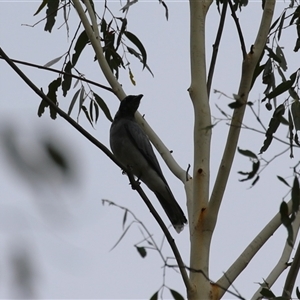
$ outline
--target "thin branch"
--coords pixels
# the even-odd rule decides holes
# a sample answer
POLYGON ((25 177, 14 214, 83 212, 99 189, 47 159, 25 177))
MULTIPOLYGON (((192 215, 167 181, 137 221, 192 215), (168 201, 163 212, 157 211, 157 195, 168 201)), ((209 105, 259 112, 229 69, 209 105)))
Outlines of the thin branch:
MULTIPOLYGON (((27 66, 36 68, 52 72, 64 75, 67 75, 73 78, 83 81, 101 88, 111 92, 113 93, 113 91, 111 88, 101 84, 95 82, 80 76, 64 72, 65 71, 59 71, 61 70, 51 68, 36 64, 18 60, 12 59, 10 60, 13 62, 19 64, 25 65, 27 66)), ((0 59, 5 59, 2 57, 0 57, 0 59)))
MULTIPOLYGON (((271 288, 285 269, 288 267, 288 262, 290 258, 293 249, 286 241, 285 245, 283 249, 282 254, 278 261, 276 265, 272 270, 264 281, 266 287, 271 288)), ((293 224, 294 238, 295 240, 298 234, 300 223, 300 215, 298 215, 297 219, 296 219, 293 224)), ((252 297, 251 299, 253 300, 257 300, 262 298, 261 291, 263 285, 262 284, 252 297)))
POLYGON ((244 61, 246 59, 247 53, 244 40, 242 31, 240 26, 238 17, 237 17, 232 3, 231 0, 228 0, 229 5, 231 10, 232 16, 237 28, 238 34, 240 41, 243 57, 244 61))
MULTIPOLYGON (((227 183, 238 143, 241 126, 244 116, 245 110, 247 105, 243 105, 241 108, 235 109, 233 114, 225 148, 211 196, 209 204, 210 230, 213 231, 216 224, 219 210, 227 183)), ((254 71, 258 61, 265 46, 266 41, 271 23, 276 1, 274 0, 267 0, 265 6, 261 20, 260 28, 259 29, 256 40, 249 53, 243 62, 242 75, 238 93, 241 103, 247 103, 254 71)))
MULTIPOLYGON (((295 283, 300 267, 300 242, 299 240, 298 246, 289 271, 287 275, 283 291, 282 296, 285 297, 291 297, 292 293, 295 283)), ((298 228, 299 230, 300 222, 300 216, 299 211, 297 216, 298 220, 298 228)), ((294 239, 295 241, 296 234, 294 234, 294 239)))
POLYGON ((212 81, 214 71, 216 63, 217 56, 219 48, 220 41, 222 36, 222 33, 224 28, 225 18, 227 9, 228 1, 230 0, 225 0, 222 7, 221 17, 220 19, 218 31, 216 37, 215 43, 213 45, 213 50, 212 57, 209 69, 207 83, 207 87, 208 99, 209 99, 212 81))
MULTIPOLYGON (((116 79, 111 70, 103 54, 103 51, 100 43, 100 39, 99 34, 94 33, 93 29, 98 31, 98 27, 93 10, 91 7, 90 2, 85 0, 86 5, 90 14, 91 22, 92 20, 93 30, 83 9, 79 0, 73 0, 74 6, 82 22, 88 37, 96 54, 99 65, 104 75, 112 88, 112 89, 119 99, 119 100, 123 100, 126 95, 122 87, 116 79)), ((175 160, 168 149, 142 116, 138 111, 135 115, 136 120, 146 133, 154 146, 160 154, 163 159, 173 174, 185 184, 186 184, 186 177, 185 170, 179 166, 179 165, 175 160)))
MULTIPOLYGON (((225 273, 217 282, 220 285, 224 287, 229 288, 230 285, 245 268, 260 249, 275 232, 279 228, 282 223, 281 220, 281 216, 279 211, 272 219, 261 231, 251 242, 236 260, 225 273), (228 278, 230 281, 229 283, 228 278)), ((290 212, 291 212, 292 202, 291 199, 287 204, 290 212)), ((223 293, 219 296, 221 297, 223 293)))
POLYGON ((109 149, 100 142, 90 134, 74 120, 67 114, 62 110, 48 97, 40 90, 38 88, 10 59, 0 47, 0 54, 5 60, 12 68, 24 81, 28 86, 50 106, 64 119, 76 129, 85 137, 92 143, 108 156, 111 160, 123 170, 125 171, 130 181, 132 188, 136 190, 144 201, 147 206, 161 228, 166 237, 173 252, 179 267, 185 285, 188 291, 195 289, 191 284, 186 271, 183 267, 184 265, 180 254, 175 242, 168 229, 144 192, 140 186, 140 184, 135 180, 133 175, 126 167, 121 164, 109 150, 109 149))
MULTIPOLYGON (((195 269, 187 266, 185 266, 183 267, 192 273, 198 273, 202 274, 207 281, 213 286, 215 286, 219 288, 225 292, 226 292, 238 298, 239 299, 244 300, 246 299, 239 294, 240 293, 230 291, 228 288, 229 287, 223 287, 217 283, 212 281, 202 270, 195 269)), ((166 264, 165 266, 173 268, 179 268, 177 267, 179 266, 175 265, 166 264)))

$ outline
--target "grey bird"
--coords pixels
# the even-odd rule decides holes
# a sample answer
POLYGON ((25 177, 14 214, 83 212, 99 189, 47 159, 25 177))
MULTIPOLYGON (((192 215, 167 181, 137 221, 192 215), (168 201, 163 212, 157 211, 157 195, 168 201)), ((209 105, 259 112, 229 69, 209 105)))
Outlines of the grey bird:
POLYGON ((143 95, 129 95, 121 101, 119 108, 115 116, 110 129, 110 146, 114 154, 121 163, 132 171, 132 172, 136 177, 147 185, 149 189, 153 191, 163 208, 175 229, 178 233, 183 230, 184 224, 188 222, 182 210, 176 201, 163 174, 147 135, 136 121, 134 115, 138 108, 143 95))

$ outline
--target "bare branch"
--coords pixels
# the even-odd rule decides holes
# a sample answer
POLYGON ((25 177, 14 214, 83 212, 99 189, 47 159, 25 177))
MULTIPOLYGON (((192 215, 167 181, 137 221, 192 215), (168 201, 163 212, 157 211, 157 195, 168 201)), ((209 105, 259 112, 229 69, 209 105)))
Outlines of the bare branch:
POLYGON ((33 83, 9 58, 0 47, 0 54, 5 60, 33 91, 44 100, 64 119, 76 129, 85 137, 92 143, 108 156, 111 160, 123 170, 125 171, 130 181, 132 188, 136 190, 144 201, 147 206, 161 228, 164 233, 173 252, 179 267, 184 282, 188 291, 193 290, 193 286, 191 284, 186 271, 183 266, 184 266, 181 256, 175 242, 168 229, 144 192, 140 186, 140 185, 134 178, 133 174, 126 167, 121 164, 109 150, 109 149, 100 142, 90 134, 74 120, 67 114, 62 110, 35 85, 33 83))
MULTIPOLYGON (((286 242, 284 247, 282 253, 281 257, 278 260, 278 262, 264 281, 266 286, 270 289, 285 269, 288 267, 288 262, 290 258, 293 248, 286 242)), ((293 224, 294 239, 296 238, 299 230, 300 222, 300 216, 299 214, 293 224)), ((262 295, 260 294, 261 288, 262 287, 260 287, 251 298, 253 300, 257 300, 262 298, 262 295)))
MULTIPOLYGON (((240 129, 243 119, 245 111, 247 105, 243 105, 242 107, 234 110, 233 116, 230 127, 224 152, 211 196, 209 206, 210 222, 211 230, 213 231, 216 224, 218 213, 227 183, 236 150, 237 144, 239 139, 240 129)), ((254 71, 258 61, 265 46, 269 30, 271 23, 276 1, 274 0, 267 0, 264 9, 259 30, 255 42, 247 56, 243 62, 242 75, 238 95, 241 102, 242 103, 246 104, 248 100, 248 96, 251 86, 254 71)))
MULTIPOLYGON (((251 242, 236 260, 225 273, 217 282, 220 286, 229 288, 230 284, 235 280, 240 273, 244 270, 251 260, 259 250, 267 241, 274 233, 279 227, 282 223, 281 220, 281 216, 279 211, 272 219, 261 231, 251 242)), ((288 204, 289 211, 291 211, 292 201, 290 200, 288 204)), ((224 294, 222 293, 220 297, 224 294)))

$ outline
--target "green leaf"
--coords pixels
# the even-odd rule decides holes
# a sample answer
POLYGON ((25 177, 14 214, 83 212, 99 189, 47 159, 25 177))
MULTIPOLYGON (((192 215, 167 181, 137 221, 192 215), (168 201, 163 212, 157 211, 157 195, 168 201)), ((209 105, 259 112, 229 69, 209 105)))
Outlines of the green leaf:
POLYGON ((292 211, 293 213, 297 213, 299 209, 300 191, 298 178, 295 176, 292 189, 292 211))
POLYGON ((128 210, 126 209, 124 214, 123 219, 122 226, 124 231, 124 227, 126 223, 128 212, 128 210))
POLYGON ((78 97, 79 93, 82 88, 81 88, 77 90, 72 99, 68 110, 68 115, 70 115, 72 111, 76 101, 78 97))
POLYGON ((300 130, 300 102, 296 100, 296 101, 293 102, 291 106, 291 111, 293 118, 295 128, 297 131, 300 130))
POLYGON ((57 148, 57 146, 52 143, 47 142, 47 143, 44 144, 45 149, 49 157, 56 166, 64 173, 66 173, 70 171, 70 166, 66 157, 62 152, 61 150, 57 148))
POLYGON ((243 150, 238 147, 238 149, 237 149, 239 153, 245 156, 250 157, 256 159, 257 159, 257 155, 251 151, 249 150, 243 150))
MULTIPOLYGON (((57 97, 56 93, 57 93, 58 88, 61 84, 61 78, 59 77, 51 82, 48 86, 48 90, 47 97, 56 105, 58 104, 57 97)), ((49 106, 49 104, 44 100, 42 100, 38 109, 38 116, 41 117, 44 112, 45 108, 49 106)), ((52 119, 56 119, 57 114, 55 110, 51 107, 50 108, 50 116, 52 119)))
POLYGON ((117 50, 120 44, 121 40, 123 34, 126 29, 127 25, 127 19, 125 18, 116 18, 119 19, 122 23, 122 25, 120 30, 118 36, 115 49, 117 50))
POLYGON ((290 186, 286 180, 282 177, 277 175, 277 178, 282 182, 289 187, 290 187, 290 186))
POLYGON ((176 291, 172 289, 169 289, 172 295, 175 300, 184 300, 184 297, 176 291))
POLYGON ((144 67, 145 69, 147 62, 147 54, 145 49, 143 45, 137 37, 132 33, 128 31, 124 31, 125 36, 138 48, 142 56, 143 69, 144 67))
POLYGON ((244 104, 239 101, 234 101, 236 102, 232 102, 227 105, 232 109, 237 109, 243 106, 244 104))
POLYGON ((163 5, 165 9, 165 15, 167 21, 169 16, 168 9, 168 8, 166 4, 163 0, 159 0, 159 3, 163 5))
POLYGON ((82 104, 81 108, 83 111, 85 115, 92 127, 94 127, 93 124, 93 123, 89 115, 87 108, 83 105, 82 104))
POLYGON ((285 10, 281 17, 280 23, 278 27, 278 42, 280 39, 282 30, 285 18, 286 11, 285 10))
POLYGON ((47 5, 46 16, 46 20, 47 18, 46 24, 44 28, 45 31, 49 31, 51 34, 51 31, 55 23, 55 17, 56 17, 59 5, 59 0, 50 0, 52 1, 48 1, 47 5))
MULTIPOLYGON (((260 165, 260 162, 258 161, 256 161, 252 163, 252 171, 250 172, 240 172, 242 171, 238 172, 238 173, 242 175, 249 175, 246 178, 238 180, 241 182, 246 181, 253 178, 256 174, 259 169, 260 165)), ((256 183, 254 180, 254 184, 256 183)))
POLYGON ((300 298, 300 291, 298 287, 296 289, 296 295, 299 300, 300 298))
POLYGON ((145 258, 147 254, 147 252, 145 248, 143 247, 141 247, 135 246, 137 250, 143 259, 144 258, 145 258))
POLYGON ((292 87, 293 83, 291 80, 286 80, 288 81, 283 82, 276 87, 272 92, 266 95, 267 98, 270 99, 274 98, 288 90, 288 89, 292 87))
MULTIPOLYGON (((63 96, 65 97, 70 89, 72 81, 72 77, 70 75, 64 74, 63 77, 62 88, 63 92, 63 96)), ((67 73, 72 74, 71 69, 72 71, 72 65, 70 61, 65 65, 64 72, 67 73)))
POLYGON ((72 66, 74 67, 76 64, 81 53, 87 44, 88 44, 89 40, 88 36, 87 35, 85 29, 79 36, 76 42, 74 49, 75 52, 72 57, 72 66))
POLYGON ((158 300, 158 295, 159 291, 155 292, 151 297, 150 300, 158 300))
POLYGON ((35 13, 34 16, 36 15, 45 7, 49 0, 43 0, 41 4, 35 13))
POLYGON ((275 110, 271 119, 269 123, 269 126, 265 135, 266 137, 264 141, 264 143, 260 150, 260 154, 266 151, 270 145, 273 139, 273 135, 277 130, 281 122, 283 114, 284 114, 285 110, 285 106, 282 104, 275 109, 275 110))
POLYGON ((63 55, 58 57, 54 59, 53 59, 44 65, 44 67, 49 67, 53 65, 58 62, 61 58, 65 56, 65 54, 63 54, 63 55))
POLYGON ((261 289, 260 294, 268 299, 271 299, 275 297, 274 293, 270 290, 266 288, 262 288, 262 291, 261 289))
POLYGON ((278 44, 276 48, 276 53, 277 57, 281 58, 280 59, 279 64, 281 68, 285 71, 287 70, 287 63, 283 52, 281 47, 278 44))
POLYGON ((108 120, 112 122, 113 120, 113 119, 108 108, 106 104, 101 97, 97 94, 93 92, 93 93, 95 100, 101 109, 104 113, 108 120))
POLYGON ((288 232, 288 236, 287 241, 288 243, 292 248, 293 244, 293 231, 291 219, 289 217, 287 202, 283 201, 280 206, 280 210, 281 220, 282 224, 286 227, 288 232))

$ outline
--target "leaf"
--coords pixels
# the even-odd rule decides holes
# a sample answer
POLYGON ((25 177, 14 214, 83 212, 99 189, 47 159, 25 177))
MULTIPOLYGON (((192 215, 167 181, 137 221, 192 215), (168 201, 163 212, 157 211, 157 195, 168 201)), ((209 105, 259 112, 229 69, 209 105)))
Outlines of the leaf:
POLYGON ((82 109, 82 107, 85 99, 84 95, 85 97, 85 90, 83 86, 82 87, 80 92, 79 101, 79 106, 77 118, 79 118, 80 113, 82 109))
POLYGON ((289 187, 290 187, 290 186, 286 180, 282 177, 277 175, 277 178, 282 182, 289 187))
POLYGON ((54 59, 53 59, 44 65, 44 67, 49 67, 53 65, 59 61, 62 57, 64 57, 65 54, 63 54, 63 55, 58 57, 54 59))
POLYGON ((272 291, 266 288, 262 288, 260 292, 260 294, 268 299, 271 299, 275 297, 275 296, 272 291))
MULTIPOLYGON (((56 93, 57 93, 58 88, 61 84, 61 78, 59 77, 51 82, 48 86, 48 90, 47 97, 56 105, 58 104, 57 97, 56 93)), ((46 101, 42 100, 38 109, 38 116, 41 117, 44 112, 45 108, 49 106, 49 105, 46 101)), ((51 107, 50 108, 50 116, 52 119, 56 119, 56 115, 57 115, 56 111, 51 107)))
POLYGON ((276 48, 276 54, 278 58, 279 56, 280 60, 279 64, 281 68, 285 71, 287 70, 287 63, 283 52, 282 49, 278 44, 276 48))
POLYGON ((239 101, 234 101, 236 102, 232 102, 227 105, 232 109, 237 109, 243 106, 244 104, 239 101))
POLYGON ((93 92, 93 93, 95 100, 98 104, 101 109, 104 113, 108 120, 112 122, 113 120, 113 119, 108 108, 106 104, 100 96, 93 92))
POLYGON ((143 247, 141 247, 135 246, 137 250, 143 259, 144 258, 145 258, 147 254, 147 252, 145 248, 143 247))
POLYGON ((120 10, 124 13, 125 12, 129 9, 129 7, 138 2, 138 0, 131 0, 133 1, 127 0, 127 4, 123 6, 120 10))
POLYGON ((51 31, 55 23, 55 17, 56 17, 59 5, 59 0, 50 0, 52 1, 48 1, 47 5, 46 16, 47 19, 46 24, 44 28, 45 31, 49 31, 51 34, 51 31))
POLYGON ((278 106, 274 112, 272 117, 269 123, 269 126, 265 135, 266 137, 264 141, 264 143, 260 150, 260 154, 266 151, 270 145, 273 139, 273 135, 277 130, 281 122, 281 119, 285 111, 285 106, 282 104, 278 106))
POLYGON ((92 127, 94 127, 93 124, 93 123, 89 115, 87 108, 83 105, 82 104, 81 108, 85 114, 85 115, 92 127))
POLYGON ((119 47, 121 40, 123 34, 126 29, 127 25, 127 19, 125 18, 116 18, 120 20, 121 20, 122 24, 121 28, 119 32, 117 40, 115 50, 116 48, 116 52, 119 47))
MULTIPOLYGON (((70 90, 71 85, 72 81, 72 77, 70 75, 66 74, 64 74, 63 77, 62 87, 63 93, 64 98, 67 94, 68 90, 70 90)), ((71 69, 72 71, 72 65, 70 61, 65 65, 64 72, 67 73, 72 74, 71 69)))
POLYGON ((147 54, 145 49, 143 45, 137 37, 132 33, 128 31, 124 31, 125 36, 138 48, 142 56, 143 70, 146 66, 147 62, 147 54))
POLYGON ((150 300, 158 300, 158 295, 159 291, 155 292, 151 297, 150 300))
POLYGON ((300 102, 296 100, 296 101, 293 102, 291 106, 291 111, 293 118, 294 124, 296 131, 300 130, 300 102))
POLYGON ((129 69, 129 76, 131 81, 134 86, 136 85, 136 83, 134 79, 134 77, 132 73, 130 67, 129 69))
POLYGON ((110 250, 111 251, 118 245, 125 235, 133 223, 130 223, 127 227, 123 232, 122 234, 115 244, 110 250))
POLYGON ((300 291, 298 287, 296 289, 296 295, 299 300, 300 298, 300 291))
POLYGON ((43 0, 41 4, 37 10, 34 14, 34 17, 36 15, 45 7, 49 0, 43 0))
POLYGON ((276 87, 272 92, 267 94, 266 96, 269 100, 270 99, 274 98, 288 90, 288 89, 292 87, 293 83, 291 80, 286 80, 288 81, 283 82, 276 87))
POLYGON ((300 191, 298 178, 295 176, 292 189, 292 211, 293 213, 297 213, 299 209, 300 191))
POLYGON ((167 21, 169 16, 168 9, 168 8, 166 4, 163 0, 159 0, 159 3, 163 5, 165 9, 165 15, 167 21))
POLYGON ((49 157, 58 168, 62 170, 61 171, 65 173, 69 172, 70 168, 70 166, 67 160, 65 155, 63 154, 61 150, 57 148, 57 146, 52 143, 47 142, 47 143, 44 144, 45 149, 48 154, 49 157))
POLYGON ((128 211, 126 208, 123 218, 123 220, 122 225, 124 231, 124 227, 127 219, 128 211))
POLYGON ((72 57, 72 66, 74 67, 76 64, 81 53, 87 44, 88 44, 89 40, 88 36, 87 35, 85 29, 79 36, 76 42, 74 49, 75 52, 72 57))
POLYGON ((269 56, 279 63, 280 65, 281 61, 281 58, 274 53, 272 49, 267 46, 265 46, 266 50, 269 52, 269 56))
POLYGON ((292 248, 293 244, 293 232, 292 223, 289 217, 288 211, 288 207, 285 201, 283 201, 280 206, 280 210, 281 220, 282 224, 286 227, 288 232, 288 236, 287 241, 288 243, 292 248))
POLYGON ((280 39, 282 30, 285 18, 286 11, 285 10, 283 14, 282 14, 280 22, 278 28, 278 33, 277 38, 278 36, 278 42, 280 39))
MULTIPOLYGON (((246 181, 253 178, 256 174, 259 169, 260 165, 260 162, 258 161, 256 161, 252 163, 252 171, 250 172, 237 172, 240 174, 245 175, 249 175, 246 178, 238 180, 241 182, 246 181)), ((254 183, 255 185, 255 182, 254 183)))
POLYGON ((256 159, 257 159, 257 155, 251 151, 249 150, 243 150, 238 147, 238 149, 237 149, 239 153, 245 156, 250 157, 256 159))
POLYGON ((184 300, 184 297, 176 291, 172 289, 169 289, 172 295, 175 300, 184 300))
POLYGON ((77 90, 72 99, 68 110, 68 115, 70 115, 72 111, 76 101, 78 97, 79 93, 82 88, 81 88, 77 90))

